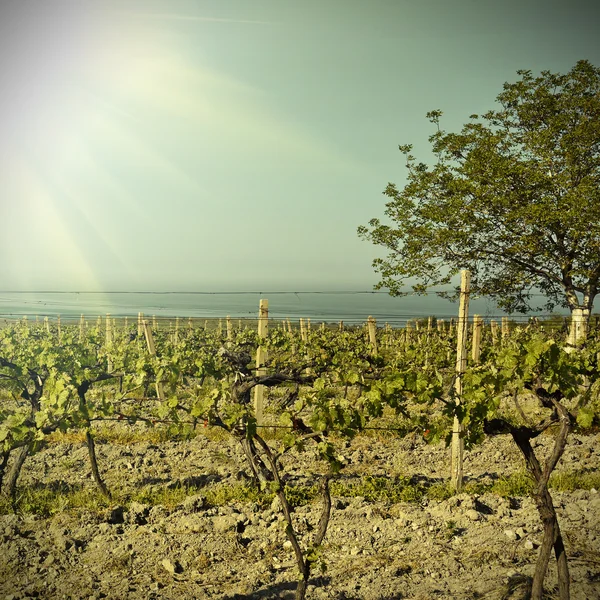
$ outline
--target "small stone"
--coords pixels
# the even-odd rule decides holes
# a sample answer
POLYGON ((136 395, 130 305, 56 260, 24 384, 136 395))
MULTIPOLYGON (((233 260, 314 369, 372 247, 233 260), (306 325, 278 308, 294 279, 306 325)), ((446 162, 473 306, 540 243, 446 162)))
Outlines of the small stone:
POLYGON ((177 573, 183 572, 183 568, 177 561, 173 562, 166 558, 162 560, 161 564, 166 571, 173 575, 177 573))
POLYGON ((481 515, 477 510, 473 509, 470 509, 466 511, 466 516, 472 521, 478 521, 481 519, 481 515))
POLYGON ((285 540, 283 543, 283 548, 288 550, 292 548, 292 544, 289 540, 285 540))
POLYGON ((530 540, 526 540, 524 543, 524 545, 525 549, 529 550, 533 550, 535 546, 533 542, 530 540))
POLYGON ((46 558, 43 563, 43 565, 47 567, 53 564, 56 560, 56 559, 53 554, 49 554, 46 558))
POLYGON ((141 503, 135 501, 131 503, 129 510, 127 514, 127 521, 131 523, 139 525, 143 525, 147 523, 147 517, 151 508, 141 503))
POLYGON ((598 493, 596 489, 595 488, 591 488, 590 491, 591 494, 596 494, 598 493))
POLYGON ((521 538, 525 537, 526 533, 523 527, 520 527, 515 530, 515 534, 517 535, 517 539, 521 539, 521 538))
POLYGON ((102 523, 98 525, 98 533, 101 534, 106 534, 110 532, 111 530, 109 523, 102 523))
POLYGON ((197 494, 186 498, 183 503, 183 508, 186 513, 192 513, 200 511, 207 507, 207 500, 205 496, 197 494))
POLYGON ((377 533, 376 532, 380 531, 380 527, 378 525, 374 525, 373 528, 373 533, 377 533))
POLYGON ((218 516, 213 519, 213 527, 216 532, 226 532, 224 531, 232 530, 236 528, 239 520, 236 516, 232 515, 225 515, 221 516, 218 516))
POLYGON ((513 530, 507 529, 503 532, 508 539, 512 541, 516 541, 518 539, 517 535, 513 530))

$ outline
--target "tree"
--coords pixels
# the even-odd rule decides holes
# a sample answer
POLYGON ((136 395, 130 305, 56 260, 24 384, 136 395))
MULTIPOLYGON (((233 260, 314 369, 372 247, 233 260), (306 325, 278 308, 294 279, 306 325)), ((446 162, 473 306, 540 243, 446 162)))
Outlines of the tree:
POLYGON ((399 146, 406 157, 409 181, 401 192, 391 182, 383 193, 390 198, 385 211, 391 226, 374 219, 357 229, 360 236, 389 250, 388 257, 375 259, 373 266, 382 276, 377 288, 388 288, 391 295, 400 295, 403 282, 411 277, 418 281, 413 291, 423 294, 430 286, 448 284, 461 269, 471 270, 473 293, 494 298, 500 307, 510 312, 526 312, 535 308, 551 310, 556 306, 567 307, 587 323, 598 289, 600 270, 600 69, 582 59, 566 75, 543 71, 538 78, 525 69, 517 72, 522 78, 515 83, 506 83, 497 98, 501 108, 473 116, 460 133, 448 133, 440 128, 441 110, 429 112, 427 117, 438 129, 429 139, 438 161, 432 167, 418 161, 410 154, 412 145, 399 146), (541 307, 533 300, 540 291, 544 299, 541 307))

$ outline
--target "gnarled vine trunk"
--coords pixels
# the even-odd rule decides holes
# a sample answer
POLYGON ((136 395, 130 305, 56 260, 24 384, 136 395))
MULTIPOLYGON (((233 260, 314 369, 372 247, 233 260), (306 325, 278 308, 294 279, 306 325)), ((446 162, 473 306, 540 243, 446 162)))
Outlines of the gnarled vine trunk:
POLYGON ((7 478, 2 488, 2 496, 9 498, 14 499, 16 490, 17 482, 23 465, 29 453, 29 445, 24 445, 12 451, 13 457, 13 461, 8 472, 7 478))

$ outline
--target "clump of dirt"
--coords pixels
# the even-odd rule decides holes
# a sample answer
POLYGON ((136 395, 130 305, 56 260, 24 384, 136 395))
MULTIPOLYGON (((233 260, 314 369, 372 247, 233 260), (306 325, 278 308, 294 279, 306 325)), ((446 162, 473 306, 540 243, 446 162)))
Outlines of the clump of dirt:
MULTIPOLYGON (((25 514, 0 516, 0 597, 12 600, 29 598, 148 599, 225 599, 292 598, 297 572, 276 501, 266 510, 254 502, 233 502, 223 506, 210 506, 205 494, 246 480, 242 450, 231 440, 211 440, 200 435, 190 441, 120 444, 98 443, 98 457, 109 488, 121 490, 147 489, 149 494, 182 487, 196 490, 175 506, 134 502, 91 513, 79 510, 63 511, 46 518, 25 514)), ((332 515, 322 554, 328 570, 312 578, 307 597, 317 599, 341 599, 522 598, 525 580, 532 575, 542 534, 536 509, 529 497, 503 497, 487 492, 480 495, 459 494, 441 501, 423 497, 419 502, 373 503, 362 497, 334 497, 332 515)), ((449 471, 449 450, 442 445, 426 445, 417 437, 403 439, 360 436, 342 450, 348 464, 339 480, 360 482, 366 475, 446 481, 449 471)), ((581 489, 570 492, 552 491, 570 560, 573 600, 600 598, 600 492, 581 489)), ((82 444, 54 444, 27 460, 20 483, 24 487, 75 489, 93 487, 86 447, 82 444)), ((520 457, 508 438, 493 438, 465 455, 467 481, 493 481, 523 469, 520 457)), ((557 471, 599 469, 600 436, 572 436, 557 471)), ((306 483, 323 467, 307 453, 289 456, 286 471, 288 478, 306 483)), ((308 543, 319 519, 319 503, 297 506, 294 514, 302 539, 308 543)), ((545 584, 550 591, 557 582, 553 562, 545 584)), ((550 447, 551 439, 539 437, 539 450, 550 447)))

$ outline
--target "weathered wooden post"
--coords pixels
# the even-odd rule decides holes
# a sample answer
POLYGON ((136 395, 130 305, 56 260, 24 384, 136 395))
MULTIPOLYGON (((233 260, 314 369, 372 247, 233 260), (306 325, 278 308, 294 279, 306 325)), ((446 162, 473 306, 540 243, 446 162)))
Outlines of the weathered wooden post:
POLYGON ((480 358, 481 346, 482 333, 483 325, 483 318, 479 315, 474 315, 473 320, 473 326, 472 349, 472 363, 478 363, 480 358))
POLYGON ((376 320, 371 316, 369 316, 367 322, 369 338, 369 342, 371 346, 373 354, 377 355, 377 351, 376 324, 376 320))
POLYGON ((490 323, 490 328, 492 340, 492 344, 495 346, 498 340, 498 324, 496 321, 492 320, 490 323))
MULTIPOLYGON (((156 350, 151 328, 147 320, 143 320, 142 324, 147 344, 148 351, 151 356, 156 356, 156 350)), ((161 381, 156 381, 155 385, 157 396, 161 402, 165 402, 165 397, 163 385, 161 381)))
POLYGON ((138 312, 138 326, 137 333, 138 339, 141 338, 143 331, 143 322, 142 324, 143 318, 143 314, 142 312, 138 312))
POLYGON ((501 320, 501 334, 502 340, 506 340, 508 337, 510 333, 510 329, 509 324, 508 317, 504 316, 501 320))
POLYGON ((107 350, 107 368, 109 373, 112 372, 113 367, 112 362, 110 355, 110 351, 112 346, 113 336, 113 322, 110 314, 106 314, 105 327, 105 343, 107 350))
POLYGON ((226 315, 226 324, 227 342, 227 346, 231 346, 233 342, 233 332, 232 323, 230 315, 226 315))
POLYGON ((442 319, 438 319, 436 324, 437 326, 437 328, 438 334, 442 335, 445 331, 445 321, 442 319))
POLYGON ((405 338, 407 346, 409 344, 411 339, 412 339, 412 323, 411 319, 406 321, 405 330, 405 338))
POLYGON ((302 341, 305 342, 307 341, 307 332, 304 319, 300 317, 300 332, 302 341))
MULTIPOLYGON (((268 334, 268 299, 261 299, 259 305, 258 332, 259 341, 265 340, 268 334)), ((264 417, 264 386, 258 384, 254 389, 254 399, 255 417, 258 426, 263 425, 264 417)), ((267 358, 267 352, 265 347, 259 342, 256 357, 256 373, 258 377, 266 375, 267 373, 265 365, 267 358)))
MULTIPOLYGON (((461 285, 458 320, 457 327, 457 352, 455 372, 456 373, 455 384, 455 402, 460 405, 463 386, 462 377, 466 368, 466 343, 468 327, 468 312, 470 285, 470 272, 466 270, 461 270, 461 285)), ((464 443, 462 435, 462 425, 456 415, 453 422, 452 440, 451 473, 451 485, 457 491, 462 490, 463 480, 463 455, 464 443)))
POLYGON ((79 328, 79 343, 83 343, 84 339, 85 331, 85 324, 84 315, 82 314, 80 315, 79 328))

